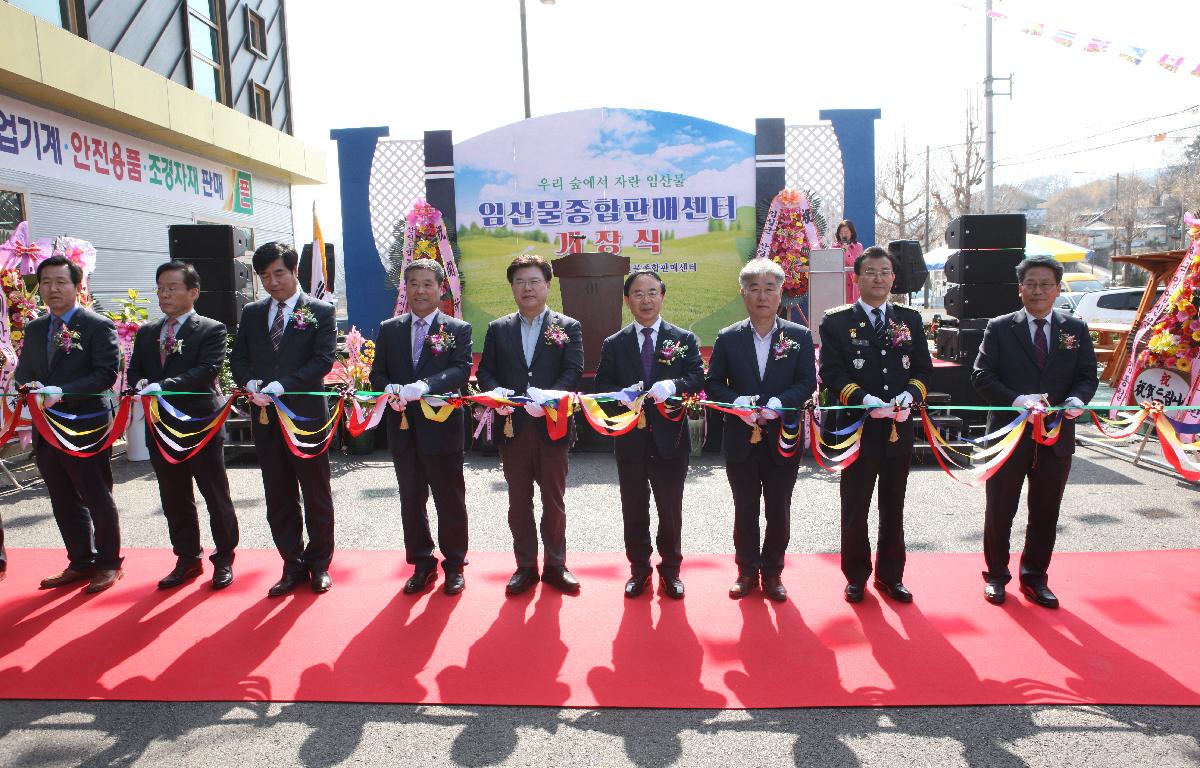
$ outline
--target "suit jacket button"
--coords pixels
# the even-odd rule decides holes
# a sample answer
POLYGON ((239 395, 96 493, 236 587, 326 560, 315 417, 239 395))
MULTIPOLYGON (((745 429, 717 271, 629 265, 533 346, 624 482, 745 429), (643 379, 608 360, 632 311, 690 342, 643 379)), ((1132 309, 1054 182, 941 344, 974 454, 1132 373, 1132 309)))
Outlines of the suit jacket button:
POLYGON ((528 378, 532 378, 533 375, 531 370, 528 374, 528 378))
POLYGON ((881 350, 881 354, 882 356, 886 356, 887 352, 886 350, 881 350))
POLYGON ((883 389, 886 390, 890 388, 885 384, 884 386, 883 384, 883 389))
POLYGON ((882 371, 883 374, 885 374, 887 373, 887 369, 885 368, 883 368, 882 371))

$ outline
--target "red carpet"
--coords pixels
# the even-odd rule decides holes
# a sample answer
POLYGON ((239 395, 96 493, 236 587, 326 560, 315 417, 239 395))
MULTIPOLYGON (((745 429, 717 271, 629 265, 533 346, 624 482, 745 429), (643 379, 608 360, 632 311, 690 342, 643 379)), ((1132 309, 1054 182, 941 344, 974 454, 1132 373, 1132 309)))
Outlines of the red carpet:
POLYGON ((571 555, 571 567, 583 582, 583 595, 567 598, 541 588, 517 599, 504 599, 503 587, 513 567, 510 554, 473 553, 466 593, 453 599, 435 591, 413 598, 399 593, 407 567, 391 552, 339 552, 333 565, 334 590, 320 598, 306 591, 276 601, 264 596, 281 569, 274 551, 241 551, 232 588, 215 594, 204 579, 167 594, 153 589, 174 559, 166 550, 129 550, 124 580, 108 592, 91 598, 74 588, 38 592, 36 581, 64 565, 60 550, 11 550, 9 577, 0 584, 0 696, 17 699, 274 700, 699 708, 1057 703, 1200 705, 1200 671, 1195 642, 1200 632, 1200 551, 1057 554, 1052 569, 1053 584, 1065 607, 1055 613, 1014 596, 1000 609, 984 602, 978 554, 911 554, 906 581, 918 598, 911 606, 884 603, 872 590, 858 607, 844 604, 836 556, 793 556, 784 577, 793 601, 777 606, 759 596, 735 603, 725 593, 735 573, 730 556, 691 556, 685 562, 686 599, 679 604, 654 595, 627 602, 620 591, 627 570, 620 554, 571 555))

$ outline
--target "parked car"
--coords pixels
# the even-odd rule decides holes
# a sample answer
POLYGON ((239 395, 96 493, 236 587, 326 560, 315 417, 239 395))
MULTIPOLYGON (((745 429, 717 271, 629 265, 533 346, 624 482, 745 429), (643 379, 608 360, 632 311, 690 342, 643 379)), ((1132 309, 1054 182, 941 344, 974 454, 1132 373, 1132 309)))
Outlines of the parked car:
POLYGON ((1064 273, 1060 287, 1063 293, 1079 294, 1106 289, 1107 285, 1101 278, 1093 274, 1085 273, 1064 273))
MULTIPOLYGON (((1074 310, 1075 315, 1088 323, 1096 322, 1115 323, 1132 325, 1145 290, 1141 287, 1113 289, 1089 292, 1081 296, 1074 310)), ((1160 287, 1155 295, 1160 298, 1165 289, 1160 287)))
POLYGON ((1083 294, 1075 293, 1061 293, 1056 298, 1054 304, 1054 308, 1064 310, 1068 312, 1073 312, 1083 294))

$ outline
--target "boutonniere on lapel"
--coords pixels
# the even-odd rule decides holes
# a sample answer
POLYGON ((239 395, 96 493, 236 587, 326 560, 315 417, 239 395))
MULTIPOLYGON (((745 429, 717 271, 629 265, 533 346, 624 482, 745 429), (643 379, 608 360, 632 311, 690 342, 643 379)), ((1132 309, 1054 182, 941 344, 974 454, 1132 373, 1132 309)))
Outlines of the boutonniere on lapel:
POLYGON ((64 325, 55 337, 54 342, 57 349, 68 355, 77 350, 82 350, 81 337, 79 331, 71 330, 68 326, 64 325))
POLYGON ((455 349, 455 339, 454 335, 446 331, 444 324, 440 324, 437 333, 427 335, 425 342, 427 347, 433 355, 439 356, 450 350, 455 349))
POLYGON ((160 342, 160 351, 167 356, 179 354, 182 352, 184 346, 183 339, 175 338, 170 345, 167 344, 165 339, 160 342))
POLYGON ((1060 332, 1058 339, 1058 349, 1063 350, 1074 350, 1078 348, 1079 341, 1076 336, 1067 332, 1060 332))
POLYGON ((689 350, 688 346, 681 344, 675 340, 665 340, 662 345, 658 355, 658 361, 665 365, 671 366, 689 350))
POLYGON ((902 323, 898 323, 889 318, 887 330, 890 346, 896 348, 912 342, 912 335, 911 330, 907 324, 902 323))
POLYGON ((563 327, 556 323, 551 323, 546 329, 543 334, 544 344, 555 346, 562 348, 570 341, 569 336, 563 327))
POLYGON ((788 356, 792 351, 800 349, 800 344, 796 340, 788 338, 785 333, 781 333, 778 339, 771 349, 775 360, 779 360, 788 356))
POLYGON ((302 307, 293 311, 290 322, 295 329, 301 331, 309 328, 318 326, 318 321, 309 307, 302 307))

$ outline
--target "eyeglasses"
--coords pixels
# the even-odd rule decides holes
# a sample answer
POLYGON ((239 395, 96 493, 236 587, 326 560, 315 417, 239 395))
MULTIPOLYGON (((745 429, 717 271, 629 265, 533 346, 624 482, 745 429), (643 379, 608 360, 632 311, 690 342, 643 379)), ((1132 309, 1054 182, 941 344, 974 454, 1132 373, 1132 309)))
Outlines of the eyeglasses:
POLYGON ((635 291, 630 293, 630 298, 636 301, 641 301, 645 299, 656 299, 661 295, 662 295, 660 291, 656 289, 652 289, 648 291, 635 291))
POLYGON ((1020 284, 1026 290, 1032 292, 1048 292, 1052 290, 1057 286, 1057 282, 1041 282, 1025 281, 1020 284))
POLYGON ((875 279, 877 278, 886 279, 894 276, 894 272, 890 270, 884 271, 864 270, 861 274, 862 277, 869 279, 875 279))
POLYGON ((526 280, 522 279, 513 281, 513 286, 519 289, 530 288, 538 288, 546 284, 546 281, 540 278, 526 280))
POLYGON ((189 289, 184 285, 170 285, 166 286, 161 286, 156 289, 156 293, 159 295, 169 295, 180 292, 185 292, 189 289))

